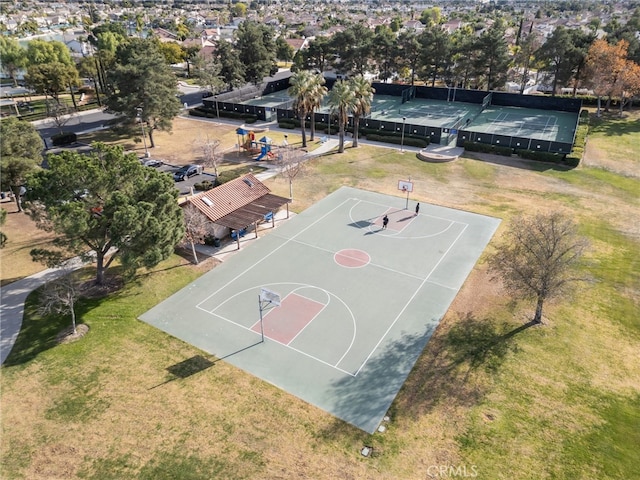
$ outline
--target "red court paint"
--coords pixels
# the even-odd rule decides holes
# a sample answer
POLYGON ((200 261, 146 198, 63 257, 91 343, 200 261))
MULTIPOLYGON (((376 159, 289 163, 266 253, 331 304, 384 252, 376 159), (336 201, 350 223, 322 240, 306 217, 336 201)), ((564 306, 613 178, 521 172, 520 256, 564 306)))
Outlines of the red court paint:
POLYGON ((364 251, 356 249, 343 249, 334 254, 334 261, 339 265, 344 267, 353 268, 358 268, 367 265, 370 261, 370 256, 364 251))
MULTIPOLYGON (((325 305, 294 293, 285 297, 282 301, 281 306, 270 309, 263 317, 264 332, 265 336, 281 343, 287 345, 311 322, 324 307, 325 305)), ((251 330, 260 334, 260 321, 252 326, 251 330)))

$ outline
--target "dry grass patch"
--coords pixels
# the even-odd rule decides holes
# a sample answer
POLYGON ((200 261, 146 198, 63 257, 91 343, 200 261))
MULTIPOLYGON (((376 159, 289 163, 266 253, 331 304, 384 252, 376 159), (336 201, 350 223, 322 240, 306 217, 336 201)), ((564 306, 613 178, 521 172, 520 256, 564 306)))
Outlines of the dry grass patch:
POLYGON ((0 286, 3 286, 41 271, 46 268, 42 264, 31 261, 30 251, 34 248, 47 248, 52 246, 53 234, 36 228, 35 223, 24 213, 18 212, 14 202, 4 201, 0 207, 8 211, 6 222, 2 229, 8 236, 8 240, 4 248, 0 249, 0 263, 1 267, 0 278, 0 286))

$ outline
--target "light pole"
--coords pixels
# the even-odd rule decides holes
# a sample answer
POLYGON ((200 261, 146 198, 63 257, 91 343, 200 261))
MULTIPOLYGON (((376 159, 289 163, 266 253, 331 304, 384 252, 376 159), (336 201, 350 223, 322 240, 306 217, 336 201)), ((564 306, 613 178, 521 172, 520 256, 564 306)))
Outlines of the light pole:
POLYGON ((142 110, 141 106, 136 108, 137 112, 137 117, 140 123, 141 127, 142 135, 145 151, 145 158, 149 158, 150 156, 147 146, 146 139, 143 122, 142 119, 142 110))
POLYGON ((405 125, 406 117, 403 117, 402 119, 403 123, 402 123, 401 142, 401 153, 405 152, 404 151, 403 149, 404 141, 405 125))

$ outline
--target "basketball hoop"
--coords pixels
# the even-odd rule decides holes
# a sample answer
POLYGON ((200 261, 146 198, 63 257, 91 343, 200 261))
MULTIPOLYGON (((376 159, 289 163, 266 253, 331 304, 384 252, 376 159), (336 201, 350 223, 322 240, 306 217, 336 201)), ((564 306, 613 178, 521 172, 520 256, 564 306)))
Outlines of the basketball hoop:
POLYGON ((271 304, 275 306, 281 306, 281 299, 279 294, 266 288, 262 288, 260 294, 260 301, 265 302, 271 304))
POLYGON ((398 189, 402 191, 403 192, 412 192, 413 190, 413 182, 409 181, 399 180, 398 183, 398 189))
POLYGON ((281 305, 281 298, 279 294, 266 288, 261 288, 258 305, 259 305, 260 331, 261 329, 261 342, 264 343, 264 328, 263 319, 264 305, 265 303, 276 307, 281 305))
POLYGON ((413 184, 410 180, 410 179, 406 181, 402 180, 398 180, 398 189, 402 191, 404 193, 406 193, 406 204, 405 208, 408 209, 408 205, 409 195, 410 192, 413 192, 413 184))

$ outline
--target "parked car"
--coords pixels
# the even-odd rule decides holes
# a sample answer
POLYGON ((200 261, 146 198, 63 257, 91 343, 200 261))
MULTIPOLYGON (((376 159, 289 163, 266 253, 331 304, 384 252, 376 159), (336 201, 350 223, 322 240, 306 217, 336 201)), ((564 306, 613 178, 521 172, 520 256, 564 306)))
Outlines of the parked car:
POLYGON ((142 165, 156 168, 161 166, 163 165, 163 161, 156 159, 140 159, 140 161, 142 165))
POLYGON ((173 177, 175 181, 182 181, 195 175, 200 175, 203 170, 202 166, 198 165, 187 165, 182 167, 175 171, 173 177))

